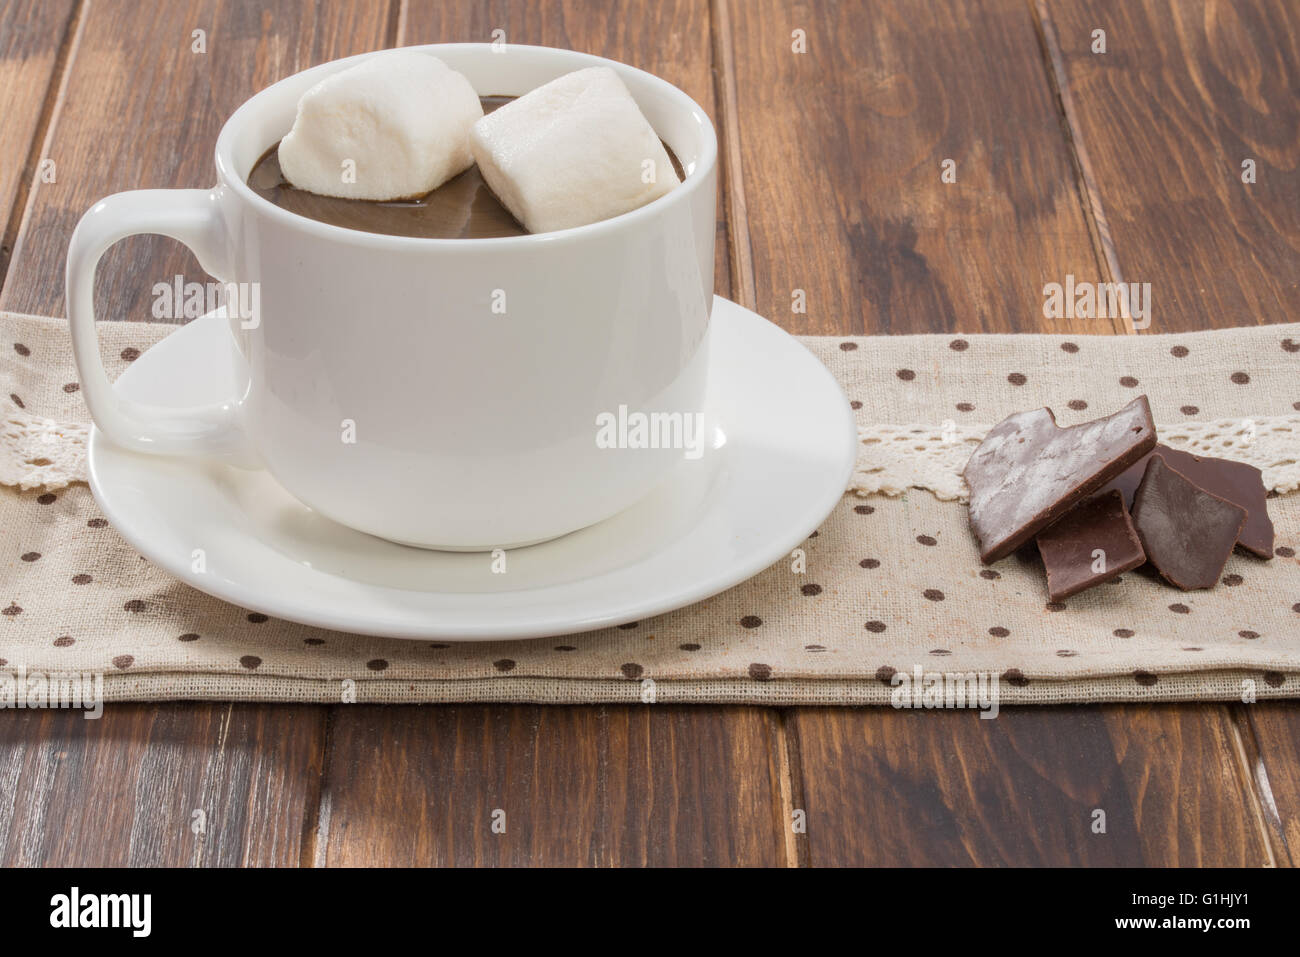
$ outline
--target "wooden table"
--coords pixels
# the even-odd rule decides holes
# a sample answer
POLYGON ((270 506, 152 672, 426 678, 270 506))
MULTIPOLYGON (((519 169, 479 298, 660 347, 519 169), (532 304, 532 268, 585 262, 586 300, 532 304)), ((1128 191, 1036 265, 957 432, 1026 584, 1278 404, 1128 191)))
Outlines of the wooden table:
MULTIPOLYGON (((715 117, 725 156, 717 233, 717 290, 800 334, 1107 330, 1104 320, 1044 320, 1042 285, 1066 278, 1153 283, 1153 332, 1294 320, 1300 285, 1300 10, 1292 0, 956 0, 817 3, 806 0, 570 0, 566 2, 5 0, 0 6, 0 206, 4 219, 0 309, 62 316, 64 252, 77 217, 98 197, 123 188, 208 186, 214 137, 227 115, 251 93, 307 65, 401 43, 506 39, 595 52, 655 72, 685 89, 715 117), (805 290, 807 314, 791 312, 793 290, 805 290)), ((12 712, 0 717, 0 861, 6 864, 368 865, 373 864, 1290 864, 1300 853, 1300 712, 1293 703, 1011 708, 989 723, 970 713, 764 707, 302 706, 171 703, 112 706, 98 723, 67 712, 12 712), (492 833, 493 810, 507 810, 507 833, 492 833), (1107 834, 1091 833, 1095 808, 1106 810, 1107 834), (806 812, 806 834, 791 830, 795 810, 806 812), (196 808, 207 815, 202 834, 191 830, 196 808)), ((101 317, 145 319, 155 280, 204 277, 187 251, 161 238, 133 238, 114 248, 101 267, 96 300, 101 317)))

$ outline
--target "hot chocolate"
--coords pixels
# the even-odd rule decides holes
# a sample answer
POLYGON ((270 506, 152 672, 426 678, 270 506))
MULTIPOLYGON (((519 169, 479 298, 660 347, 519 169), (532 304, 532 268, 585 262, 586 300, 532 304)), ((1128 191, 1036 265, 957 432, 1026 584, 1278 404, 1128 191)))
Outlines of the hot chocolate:
MULTIPOLYGON (((281 172, 277 145, 265 153, 254 166, 248 177, 248 185, 263 198, 280 207, 307 218, 358 231, 413 237, 446 239, 518 236, 528 234, 487 186, 477 166, 472 166, 426 195, 408 200, 372 201, 323 196, 293 187, 281 172)), ((509 96, 480 97, 484 113, 489 113, 513 99, 509 96)), ((679 160, 664 144, 679 178, 685 179, 679 160)))

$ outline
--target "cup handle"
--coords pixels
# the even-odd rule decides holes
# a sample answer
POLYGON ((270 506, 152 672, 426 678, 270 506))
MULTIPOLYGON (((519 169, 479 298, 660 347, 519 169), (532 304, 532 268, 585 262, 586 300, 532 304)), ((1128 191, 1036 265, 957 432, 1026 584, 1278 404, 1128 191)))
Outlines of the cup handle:
POLYGON ((228 273, 224 261, 224 226, 218 210, 216 190, 157 190, 128 191, 111 195, 97 202, 80 220, 72 236, 67 256, 66 291, 74 357, 82 385, 82 393, 96 425, 115 444, 136 451, 156 454, 200 456, 247 461, 249 454, 236 420, 237 398, 187 408, 156 406, 128 399, 114 390, 103 368, 97 339, 94 310, 94 281, 97 264, 107 249, 120 240, 136 234, 160 234, 177 240, 193 250, 204 270, 217 277, 228 273))

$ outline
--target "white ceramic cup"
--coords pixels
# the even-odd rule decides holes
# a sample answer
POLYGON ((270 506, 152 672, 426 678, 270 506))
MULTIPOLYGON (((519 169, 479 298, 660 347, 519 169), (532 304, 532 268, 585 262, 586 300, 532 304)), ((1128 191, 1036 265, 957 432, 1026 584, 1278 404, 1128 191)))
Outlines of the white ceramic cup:
POLYGON ((549 539, 600 521, 644 497, 685 456, 684 449, 604 448, 597 440, 599 416, 620 411, 692 415, 701 410, 705 385, 705 338, 713 292, 717 144, 711 121, 693 100, 666 81, 622 64, 572 51, 515 45, 454 44, 420 47, 466 75, 481 95, 519 95, 568 72, 598 64, 614 68, 687 173, 682 185, 642 208, 599 223, 551 233, 487 239, 422 239, 364 233, 309 220, 255 195, 245 181, 255 162, 291 128, 300 94, 326 76, 376 53, 334 61, 286 78, 251 98, 224 124, 215 149, 218 183, 211 190, 142 190, 109 195, 84 215, 73 236, 67 259, 67 296, 75 355, 87 404, 101 433, 115 443, 139 452, 199 456, 265 468, 298 499, 331 520, 390 540, 437 549, 492 549, 549 539), (184 410, 141 405, 115 394, 100 362, 92 310, 96 262, 114 242, 137 233, 164 234, 188 245, 211 276, 257 290, 258 315, 228 318, 237 375, 227 402, 184 410))

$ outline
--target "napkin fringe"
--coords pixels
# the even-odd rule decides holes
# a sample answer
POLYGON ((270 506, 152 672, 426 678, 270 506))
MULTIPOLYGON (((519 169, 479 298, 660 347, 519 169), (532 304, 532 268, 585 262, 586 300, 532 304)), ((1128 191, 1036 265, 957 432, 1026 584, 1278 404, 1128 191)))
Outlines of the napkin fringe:
MULTIPOLYGON (((962 476, 965 463, 991 427, 987 425, 956 425, 950 421, 936 425, 880 425, 859 427, 859 456, 848 490, 860 495, 881 494, 897 497, 912 488, 927 490, 943 501, 968 501, 968 490, 962 476)), ((1170 429, 1158 429, 1161 442, 1183 451, 1244 462, 1261 469, 1266 490, 1280 495, 1300 489, 1300 414, 1184 423, 1170 429)), ((28 490, 40 487, 56 490, 87 479, 87 445, 90 427, 13 410, 5 415, 0 430, 0 484, 28 490)))
MULTIPOLYGON (((879 425, 859 427, 859 455, 849 490, 863 496, 874 494, 898 496, 913 488, 929 491, 939 500, 967 502, 969 492, 962 476, 964 465, 992 426, 986 425, 957 425, 950 420, 938 425, 879 425)), ((1260 468, 1266 491, 1282 494, 1300 489, 1300 415, 1267 416, 1184 423, 1165 429, 1157 428, 1161 443, 1193 454, 1234 460, 1260 468)))
POLYGON ((61 422, 15 409, 6 413, 0 425, 0 484, 26 490, 42 487, 54 490, 63 488, 74 482, 85 482, 87 477, 87 446, 90 428, 84 424, 61 422))

